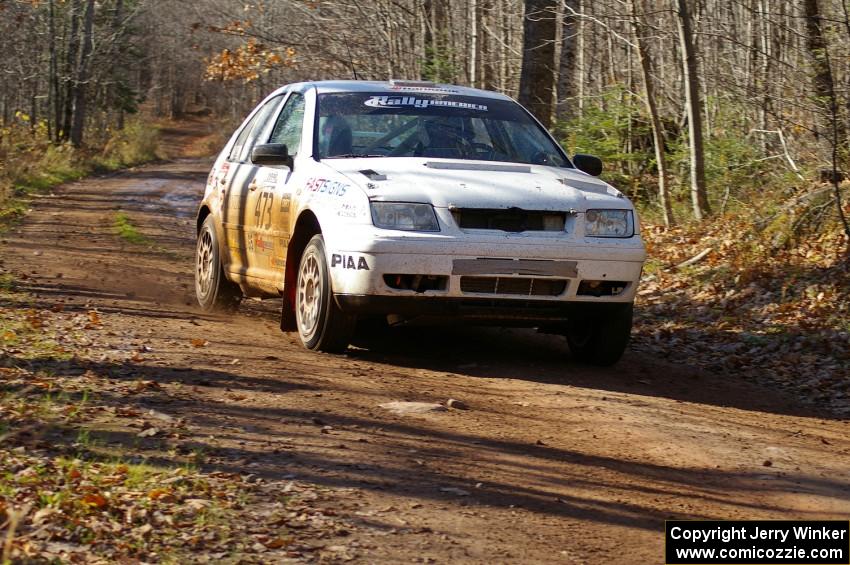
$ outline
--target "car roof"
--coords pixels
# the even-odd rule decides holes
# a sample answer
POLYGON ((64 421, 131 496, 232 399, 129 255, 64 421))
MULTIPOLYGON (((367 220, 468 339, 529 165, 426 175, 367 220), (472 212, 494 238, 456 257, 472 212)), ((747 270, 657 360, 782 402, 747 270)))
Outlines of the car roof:
POLYGON ((496 92, 461 86, 423 81, 394 80, 388 81, 338 80, 328 80, 326 81, 314 81, 290 84, 280 89, 302 91, 311 87, 315 88, 319 94, 352 92, 397 94, 408 93, 435 94, 450 94, 512 101, 510 97, 496 92))

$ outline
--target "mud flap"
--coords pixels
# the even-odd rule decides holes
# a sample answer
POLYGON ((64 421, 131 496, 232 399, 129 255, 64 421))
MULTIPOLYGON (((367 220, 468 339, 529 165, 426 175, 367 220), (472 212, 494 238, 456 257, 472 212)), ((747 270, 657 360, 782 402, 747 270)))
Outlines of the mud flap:
POLYGON ((297 331, 297 325, 296 318, 292 302, 284 295, 281 316, 280 329, 284 332, 290 332, 297 331))

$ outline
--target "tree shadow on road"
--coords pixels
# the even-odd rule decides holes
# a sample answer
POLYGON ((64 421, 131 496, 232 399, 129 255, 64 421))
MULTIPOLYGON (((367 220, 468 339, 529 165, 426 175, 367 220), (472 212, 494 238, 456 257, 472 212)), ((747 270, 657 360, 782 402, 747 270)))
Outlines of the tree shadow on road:
MULTIPOLYGON (((630 394, 638 397, 654 397, 750 411, 826 419, 843 419, 837 415, 803 402, 793 393, 769 388, 738 373, 721 372, 664 360, 635 343, 615 367, 602 368, 580 363, 571 358, 565 339, 561 336, 541 334, 533 329, 456 326, 411 326, 378 329, 360 336, 345 354, 349 359, 382 364, 390 373, 400 367, 429 370, 479 378, 515 379, 532 382, 630 394)), ((110 305, 102 304, 97 307, 102 312, 157 319, 185 320, 197 324, 226 320, 220 315, 202 313, 195 308, 188 283, 182 288, 147 281, 127 283, 125 294, 103 291, 97 285, 69 284, 61 279, 49 280, 17 282, 19 288, 34 297, 31 302, 34 308, 51 309, 59 300, 68 311, 87 311, 88 305, 71 301, 80 297, 114 302, 110 305)), ((269 301, 245 303, 239 316, 244 321, 252 316, 259 321, 278 324, 279 301, 269 301)), ((271 332, 263 326, 256 331, 271 332)))
MULTIPOLYGON (((764 500, 774 494, 806 494, 843 502, 850 501, 850 486, 846 478, 815 477, 792 471, 724 471, 696 466, 687 468, 605 456, 561 447, 497 438, 489 434, 448 430, 428 420, 394 418, 363 411, 327 412, 301 406, 299 392, 333 392, 334 384, 328 381, 312 386, 275 375, 251 378, 232 371, 44 358, 34 360, 11 357, 4 364, 46 375, 98 374, 111 384, 156 383, 126 394, 114 386, 95 391, 99 405, 137 411, 143 418, 150 409, 165 414, 180 426, 160 437, 140 438, 137 432, 102 422, 92 429, 90 444, 71 447, 72 429, 53 429, 44 448, 91 459, 114 460, 117 454, 134 454, 149 464, 170 467, 185 465, 189 454, 204 454, 197 461, 205 470, 255 475, 269 479, 293 478, 328 487, 372 490, 414 501, 516 509, 538 514, 660 532, 665 518, 717 519, 781 513, 788 510, 764 500), (214 402, 208 393, 212 388, 236 392, 265 392, 269 401, 256 406, 236 394, 214 402)), ((5 386, 5 394, 21 393, 21 388, 5 386)))
POLYGON ((839 418, 801 402, 799 398, 747 381, 732 374, 721 374, 697 367, 668 362, 634 348, 628 350, 621 361, 615 366, 602 368, 580 363, 572 359, 565 339, 561 336, 540 334, 529 328, 440 327, 406 327, 385 329, 359 341, 361 347, 348 350, 348 355, 356 359, 396 366, 442 371, 480 378, 504 378, 609 391, 760 412, 820 418, 839 418))

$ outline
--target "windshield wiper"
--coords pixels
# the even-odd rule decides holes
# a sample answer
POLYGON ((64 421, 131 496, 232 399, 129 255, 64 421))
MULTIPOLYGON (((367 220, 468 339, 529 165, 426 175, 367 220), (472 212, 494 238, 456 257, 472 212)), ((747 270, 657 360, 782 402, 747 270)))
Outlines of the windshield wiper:
POLYGON ((347 154, 334 155, 323 157, 329 159, 342 158, 363 158, 382 157, 386 157, 386 155, 380 154, 358 154, 353 153, 347 154))

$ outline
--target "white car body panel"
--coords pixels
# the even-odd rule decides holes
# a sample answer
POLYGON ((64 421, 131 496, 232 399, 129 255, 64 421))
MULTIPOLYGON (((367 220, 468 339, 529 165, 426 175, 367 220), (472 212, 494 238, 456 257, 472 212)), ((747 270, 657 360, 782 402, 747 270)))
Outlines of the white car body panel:
MULTIPOLYGON (((360 193, 368 197, 355 205, 337 201, 329 215, 351 205, 358 211, 357 223, 364 227, 345 226, 334 219, 326 231, 323 215, 319 217, 330 253, 354 258, 365 257, 370 270, 349 268, 346 263, 332 267, 334 291, 339 294, 400 296, 410 293, 387 288, 382 279, 383 274, 396 273, 451 275, 453 258, 515 258, 549 260, 580 260, 577 279, 638 281, 645 256, 644 247, 638 236, 626 239, 584 237, 582 217, 585 210, 596 208, 631 208, 630 204, 616 189, 581 172, 541 166, 515 166, 529 172, 486 171, 490 163, 473 161, 469 164, 485 166, 485 170, 433 169, 427 166, 433 159, 401 158, 360 159, 327 160, 354 185, 358 176, 364 179, 359 183, 360 193), (450 211, 452 207, 490 209, 516 207, 529 210, 576 211, 568 220, 566 232, 494 232, 490 230, 461 230, 453 221, 450 211), (438 234, 384 230, 372 227, 368 211, 368 200, 432 203, 442 228, 438 234), (387 177, 386 181, 369 181, 359 170, 373 170, 387 177)), ((447 291, 425 291, 426 296, 462 297, 471 295, 460 291, 457 275, 452 275, 447 291)), ((564 295, 548 299, 592 301, 598 298, 576 296, 576 284, 571 284, 564 295)), ((633 284, 627 291, 607 300, 621 302, 633 301, 637 285, 633 284)))
MULTIPOLYGON (((633 204, 615 188, 574 168, 469 160, 403 157, 314 159, 313 142, 317 93, 330 92, 396 92, 383 83, 341 82, 291 85, 268 96, 267 101, 288 90, 302 92, 306 101, 300 153, 295 158, 293 171, 284 166, 259 167, 254 182, 280 210, 279 220, 289 225, 267 243, 261 233, 249 241, 253 254, 268 252, 268 260, 251 267, 224 265, 228 277, 247 287, 253 286, 265 293, 286 291, 284 272, 287 246, 299 216, 308 211, 316 216, 326 245, 333 290, 337 296, 408 297, 433 300, 444 298, 495 298, 509 300, 529 300, 529 295, 463 292, 459 283, 464 271, 456 266, 480 259, 507 259, 515 261, 538 261, 543 273, 531 276, 554 277, 545 269, 568 269, 566 290, 557 296, 532 296, 535 300, 569 302, 633 302, 646 254, 633 204), (459 228, 451 212, 457 208, 518 209, 533 211, 554 211, 568 213, 564 231, 513 232, 459 228), (380 229, 373 225, 370 209, 371 200, 432 204, 440 225, 440 232, 416 232, 380 229), (624 209, 633 210, 635 233, 629 239, 589 237, 584 234, 584 215, 589 209, 624 209), (419 292, 388 287, 383 275, 400 274, 448 276, 446 289, 419 292), (577 295, 580 280, 622 281, 628 284, 621 293, 611 296, 577 295), (360 171, 375 171, 374 178, 360 171)), ((203 204, 221 219, 228 204, 223 188, 251 164, 230 165, 226 158, 237 136, 235 132, 210 172, 203 204)), ((500 94, 450 86, 454 94, 510 100, 500 94)), ((503 267, 492 276, 525 278, 530 274, 505 272, 503 267)), ((246 251, 230 244, 231 255, 246 251)), ((247 196, 248 207, 255 201, 247 196)))

